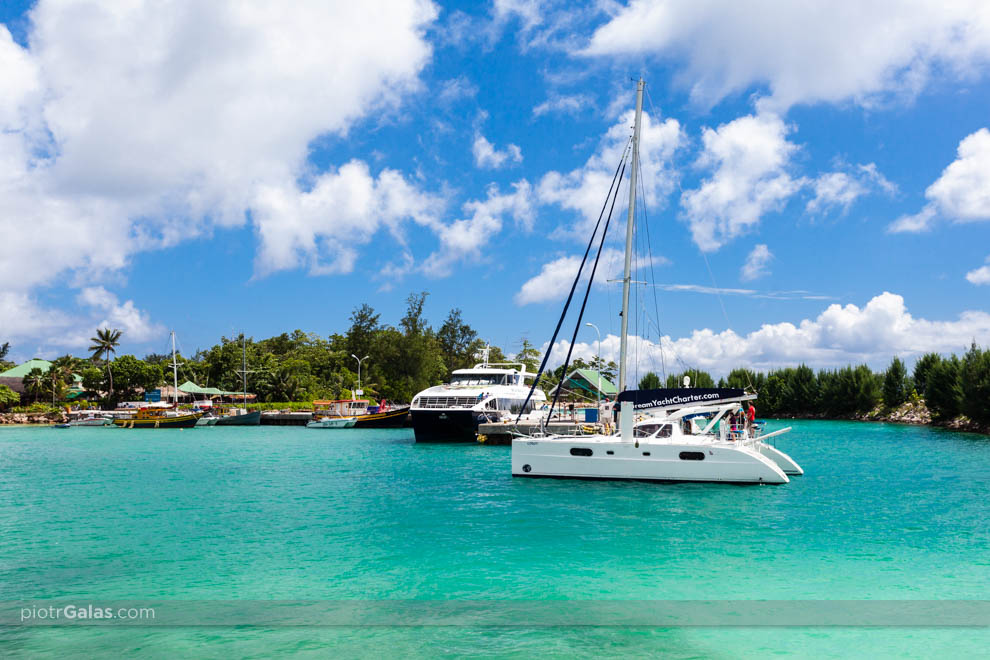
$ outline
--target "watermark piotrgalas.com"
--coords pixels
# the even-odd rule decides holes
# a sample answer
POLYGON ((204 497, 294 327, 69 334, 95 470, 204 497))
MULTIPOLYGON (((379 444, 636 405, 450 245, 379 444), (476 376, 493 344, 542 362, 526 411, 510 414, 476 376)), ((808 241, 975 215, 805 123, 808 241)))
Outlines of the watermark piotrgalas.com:
POLYGON ((60 622, 113 621, 155 621, 155 609, 150 607, 124 607, 102 606, 91 603, 79 604, 70 603, 63 605, 32 605, 20 607, 20 623, 60 622))
POLYGON ((990 627, 990 600, 638 600, 389 600, 189 600, 104 600, 100 601, 43 599, 28 601, 0 601, 0 627, 76 626, 193 627, 199 626, 324 627, 498 627, 531 628, 552 627, 865 627, 990 627))

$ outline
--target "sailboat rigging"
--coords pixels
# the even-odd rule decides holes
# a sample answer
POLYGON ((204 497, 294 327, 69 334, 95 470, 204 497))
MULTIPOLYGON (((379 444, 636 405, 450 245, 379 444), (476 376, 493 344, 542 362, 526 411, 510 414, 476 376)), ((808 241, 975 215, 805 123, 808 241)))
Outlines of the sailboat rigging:
MULTIPOLYGON (((757 397, 740 389, 718 388, 690 388, 686 377, 683 389, 627 390, 628 324, 632 258, 644 82, 638 80, 633 133, 622 160, 631 151, 629 198, 625 240, 618 389, 619 431, 616 435, 543 435, 515 437, 512 442, 512 476, 661 481, 702 481, 776 484, 789 482, 789 475, 804 474, 799 465, 785 453, 764 442, 790 429, 764 434, 762 424, 741 420, 741 403, 757 397)), ((601 214, 549 346, 553 347, 601 221, 601 214)), ((581 325, 587 298, 605 239, 603 233, 574 331, 581 325)), ((624 169, 621 162, 601 213, 611 197, 613 208, 624 169)), ((574 344, 573 336, 564 363, 565 374, 574 344)), ((549 348, 535 380, 545 369, 550 352, 549 348)))

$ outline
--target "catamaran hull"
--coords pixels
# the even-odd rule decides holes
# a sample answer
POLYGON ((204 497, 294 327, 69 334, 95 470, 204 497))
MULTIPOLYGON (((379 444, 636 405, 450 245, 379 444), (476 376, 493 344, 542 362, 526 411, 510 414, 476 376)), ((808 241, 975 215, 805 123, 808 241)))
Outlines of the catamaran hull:
POLYGON ((772 446, 760 442, 756 445, 760 453, 774 462, 786 474, 792 476, 804 475, 803 469, 787 454, 772 446))
POLYGON ((487 419, 486 414, 468 410, 457 410, 443 409, 441 410, 412 410, 412 422, 416 442, 425 443, 450 442, 476 442, 478 425, 487 419))
POLYGON ((261 415, 261 410, 239 415, 231 415, 218 418, 215 425, 218 426, 249 426, 260 425, 261 415))
POLYGON ((573 441, 526 439, 514 439, 512 446, 512 474, 518 477, 538 477, 671 482, 708 482, 774 484, 789 483, 789 478, 773 460, 749 448, 728 445, 666 444, 641 444, 637 448, 633 442, 583 442, 576 436, 573 441))

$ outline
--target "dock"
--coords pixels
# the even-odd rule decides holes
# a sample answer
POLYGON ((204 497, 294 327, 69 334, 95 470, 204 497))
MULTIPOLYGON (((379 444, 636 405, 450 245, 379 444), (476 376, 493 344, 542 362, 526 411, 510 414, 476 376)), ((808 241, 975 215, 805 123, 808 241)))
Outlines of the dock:
POLYGON ((308 422, 312 420, 313 412, 283 412, 275 411, 273 412, 262 412, 260 425, 295 426, 305 426, 308 422))
MULTIPOLYGON (((525 435, 530 436, 540 433, 539 423, 535 421, 522 421, 518 424, 512 423, 485 423, 479 425, 477 441, 487 445, 509 445, 515 435, 525 435)), ((553 420, 546 425, 545 434, 581 435, 585 434, 589 435, 604 432, 604 424, 567 420, 553 420)))

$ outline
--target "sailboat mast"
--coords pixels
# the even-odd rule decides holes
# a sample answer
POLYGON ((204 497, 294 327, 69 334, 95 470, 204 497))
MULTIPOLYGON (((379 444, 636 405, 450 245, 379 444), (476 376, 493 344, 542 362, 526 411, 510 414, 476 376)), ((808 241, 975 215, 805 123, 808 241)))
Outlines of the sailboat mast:
POLYGON ((171 331, 172 355, 173 377, 173 382, 175 402, 176 409, 178 405, 177 373, 177 364, 175 342, 175 335, 174 331, 171 331))
POLYGON ((638 177, 640 132, 644 82, 641 77, 638 82, 635 112, 634 131, 632 141, 632 162, 629 189, 629 203, 627 219, 621 321, 619 373, 618 392, 626 390, 626 363, 628 336, 628 318, 631 277, 631 267, 633 244, 633 232, 635 217, 637 181, 638 177))
POLYGON ((246 338, 242 332, 242 368, 243 390, 243 395, 242 404, 246 409, 246 376, 247 372, 246 367, 246 338))

